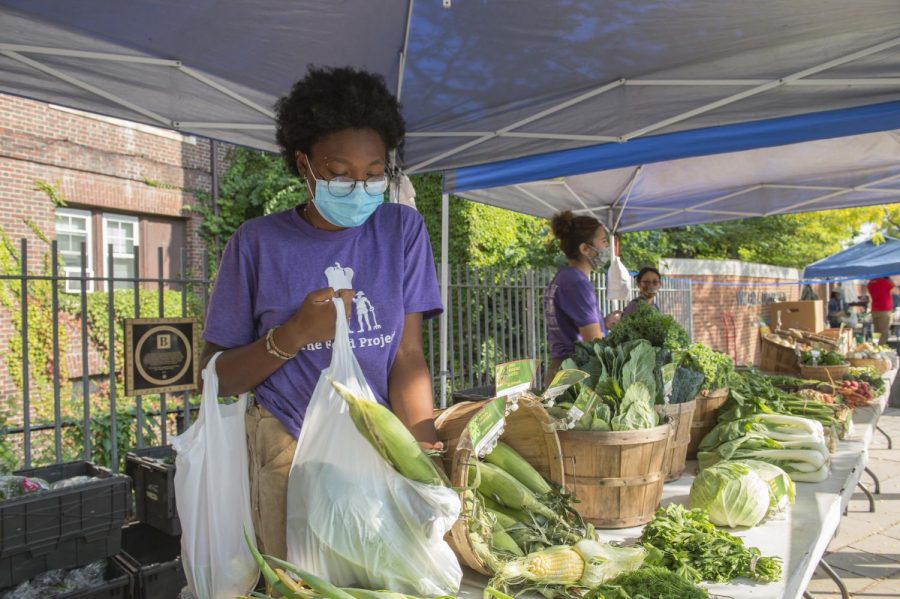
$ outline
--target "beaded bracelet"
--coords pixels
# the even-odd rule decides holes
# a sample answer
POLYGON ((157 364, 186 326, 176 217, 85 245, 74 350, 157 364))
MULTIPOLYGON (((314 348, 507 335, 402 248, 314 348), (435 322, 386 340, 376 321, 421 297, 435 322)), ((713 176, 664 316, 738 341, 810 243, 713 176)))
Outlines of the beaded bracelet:
POLYGON ((296 352, 292 354, 285 352, 276 346, 273 335, 278 326, 273 326, 267 333, 265 338, 266 340, 266 349, 268 353, 284 361, 290 360, 296 356, 296 352))

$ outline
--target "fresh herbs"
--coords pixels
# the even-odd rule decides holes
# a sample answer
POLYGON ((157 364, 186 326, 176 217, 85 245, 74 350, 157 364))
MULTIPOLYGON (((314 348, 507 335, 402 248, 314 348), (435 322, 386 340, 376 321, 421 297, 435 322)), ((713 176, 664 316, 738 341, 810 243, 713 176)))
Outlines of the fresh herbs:
POLYGON ((605 341, 608 345, 617 346, 627 342, 642 339, 648 340, 653 347, 675 350, 685 347, 690 343, 690 339, 686 331, 671 316, 660 313, 653 307, 645 303, 640 303, 635 311, 623 319, 615 326, 611 330, 605 341))
POLYGON ((693 343, 683 353, 680 362, 683 367, 689 368, 704 375, 703 390, 712 390, 726 387, 734 371, 734 364, 730 357, 720 352, 716 351, 701 343, 693 343))
POLYGON ((676 597, 680 599, 705 599, 709 597, 708 591, 684 579, 668 569, 657 566, 646 566, 637 570, 623 574, 594 589, 587 595, 585 599, 668 599, 676 597))
POLYGON ((746 577, 765 582, 777 581, 781 578, 782 572, 781 560, 776 557, 764 557, 756 547, 746 547, 741 539, 716 528, 702 509, 688 510, 677 503, 658 510, 653 520, 644 527, 641 540, 646 547, 655 549, 648 557, 648 563, 662 565, 689 581, 698 582, 702 581, 727 582, 739 577, 746 577))

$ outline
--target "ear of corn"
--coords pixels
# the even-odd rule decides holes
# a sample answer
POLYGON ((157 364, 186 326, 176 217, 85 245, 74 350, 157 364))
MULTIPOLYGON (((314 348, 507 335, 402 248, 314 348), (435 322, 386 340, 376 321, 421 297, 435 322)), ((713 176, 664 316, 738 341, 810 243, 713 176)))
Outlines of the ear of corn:
POLYGON ((550 492, 552 487, 529 463, 507 444, 501 442, 485 457, 486 461, 500 468, 510 474, 535 494, 542 495, 550 492))
POLYGON ((620 547, 590 539, 582 539, 572 547, 585 561, 585 572, 580 581, 580 585, 590 588, 595 587, 625 572, 634 571, 641 567, 647 555, 647 550, 640 546, 632 547, 620 547))
POLYGON ((347 387, 335 381, 331 381, 338 394, 348 403, 351 418, 356 428, 382 456, 402 475, 417 482, 438 486, 450 486, 446 476, 422 450, 418 443, 406 427, 390 410, 378 403, 359 398, 347 387))
POLYGON ((497 524, 501 529, 506 530, 515 526, 520 523, 513 518, 501 512, 494 511, 487 507, 487 512, 495 519, 497 524))
POLYGON ((271 556, 265 556, 265 559, 295 575, 301 579, 305 585, 309 587, 321 595, 326 599, 354 599, 354 597, 342 589, 301 569, 290 563, 271 556))
POLYGON ((534 518, 524 511, 511 508, 502 504, 490 497, 478 493, 478 497, 482 502, 486 509, 502 514, 518 522, 529 524, 533 523, 534 518))
POLYGON ((499 527, 498 527, 493 530, 491 537, 491 546, 493 550, 504 551, 520 557, 526 555, 511 536, 499 527))
POLYGON ((546 585, 555 584, 570 586, 577 584, 584 574, 585 563, 583 558, 569 546, 557 546, 528 554, 524 557, 511 560, 502 565, 492 581, 504 590, 510 584, 520 584, 526 582, 533 582, 546 585))
MULTIPOLYGON (((499 468, 489 463, 477 463, 481 479, 478 489, 484 496, 491 497, 510 508, 527 510, 553 521, 560 519, 559 515, 539 501, 531 491, 511 475, 499 468)), ((473 467, 469 467, 469 481, 471 485, 474 478, 473 467)))

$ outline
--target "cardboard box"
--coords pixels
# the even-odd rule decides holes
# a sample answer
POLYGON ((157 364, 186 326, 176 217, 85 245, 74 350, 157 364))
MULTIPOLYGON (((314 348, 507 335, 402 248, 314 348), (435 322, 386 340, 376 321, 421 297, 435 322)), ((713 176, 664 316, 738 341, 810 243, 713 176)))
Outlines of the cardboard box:
POLYGON ((801 301, 772 303, 769 307, 771 320, 773 327, 777 326, 780 312, 781 329, 785 330, 790 328, 817 333, 826 328, 825 311, 825 303, 823 299, 815 301, 801 301))

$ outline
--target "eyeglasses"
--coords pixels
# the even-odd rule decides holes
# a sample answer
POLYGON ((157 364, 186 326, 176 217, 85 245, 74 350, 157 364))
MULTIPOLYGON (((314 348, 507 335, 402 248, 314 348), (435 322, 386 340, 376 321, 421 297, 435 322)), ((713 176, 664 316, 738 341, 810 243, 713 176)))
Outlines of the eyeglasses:
POLYGON ((643 280, 638 284, 642 285, 653 286, 659 286, 661 285, 661 281, 657 280, 651 281, 643 280))
POLYGON ((362 183, 366 193, 372 196, 377 196, 385 193, 388 185, 388 178, 384 175, 370 177, 364 180, 356 180, 351 177, 341 176, 337 176, 329 180, 321 178, 311 165, 307 160, 309 166, 317 181, 321 181, 325 183, 329 192, 336 197, 345 197, 350 195, 356 187, 357 183, 362 183))

